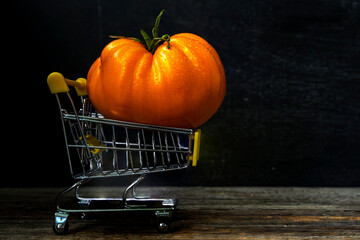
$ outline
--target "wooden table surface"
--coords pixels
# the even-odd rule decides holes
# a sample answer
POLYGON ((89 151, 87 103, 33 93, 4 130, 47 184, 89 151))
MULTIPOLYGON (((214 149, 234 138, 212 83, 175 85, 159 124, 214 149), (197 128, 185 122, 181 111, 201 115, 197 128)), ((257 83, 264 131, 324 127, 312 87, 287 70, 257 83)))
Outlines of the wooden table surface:
MULTIPOLYGON (((172 231, 168 233, 158 233, 155 226, 155 220, 152 215, 141 213, 119 213, 107 215, 97 215, 92 219, 82 220, 74 215, 70 215, 69 220, 70 227, 68 235, 62 236, 55 235, 52 230, 55 209, 54 202, 55 197, 63 189, 57 188, 0 188, 0 239, 305 239, 309 238, 344 239, 360 239, 360 188, 308 188, 254 187, 143 187, 138 189, 139 193, 150 194, 163 197, 176 197, 180 200, 176 218, 172 224, 172 231)), ((122 189, 112 187, 100 188, 92 188, 93 194, 113 195, 122 189)), ((74 196, 70 194, 66 197, 70 199, 74 196)))

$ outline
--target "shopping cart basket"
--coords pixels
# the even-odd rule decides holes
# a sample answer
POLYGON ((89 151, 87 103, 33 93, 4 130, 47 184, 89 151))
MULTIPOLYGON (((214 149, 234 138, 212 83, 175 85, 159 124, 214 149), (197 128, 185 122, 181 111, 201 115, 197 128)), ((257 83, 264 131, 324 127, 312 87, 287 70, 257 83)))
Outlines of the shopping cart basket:
POLYGON ((174 128, 119 121, 105 118, 94 110, 86 95, 86 79, 80 78, 75 81, 66 79, 59 73, 54 72, 49 75, 47 81, 50 90, 56 97, 59 107, 68 160, 72 177, 78 181, 73 185, 59 194, 56 198, 56 204, 55 223, 53 227, 55 234, 66 234, 69 228, 68 219, 70 213, 79 213, 83 215, 94 212, 150 211, 154 211, 157 221, 157 229, 162 232, 168 231, 172 218, 173 213, 178 203, 178 199, 164 199, 136 196, 135 187, 145 178, 146 174, 151 173, 183 169, 191 165, 196 166, 199 154, 200 136, 200 130, 174 128), (139 177, 128 186, 118 198, 83 197, 79 192, 80 187, 94 178, 103 178, 130 175, 139 175, 139 177), (71 208, 65 208, 60 206, 63 195, 74 190, 78 206, 71 208), (68 85, 74 87, 81 101, 77 106, 70 95, 68 85), (109 206, 109 201, 118 205, 110 204, 110 208, 99 206, 109 206))

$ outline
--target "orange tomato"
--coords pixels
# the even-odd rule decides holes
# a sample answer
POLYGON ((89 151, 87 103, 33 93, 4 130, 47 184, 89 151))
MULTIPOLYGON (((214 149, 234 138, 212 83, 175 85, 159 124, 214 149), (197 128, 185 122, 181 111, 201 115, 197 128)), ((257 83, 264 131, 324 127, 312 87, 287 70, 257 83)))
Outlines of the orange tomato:
POLYGON ((94 62, 89 71, 87 79, 87 89, 90 100, 96 109, 107 118, 156 125, 186 128, 195 128, 206 122, 217 110, 223 101, 226 90, 226 83, 224 69, 220 59, 214 48, 202 38, 196 35, 188 33, 181 33, 170 37, 170 49, 167 42, 159 46, 152 55, 143 44, 132 39, 121 38, 110 42, 103 50, 100 57, 94 62))

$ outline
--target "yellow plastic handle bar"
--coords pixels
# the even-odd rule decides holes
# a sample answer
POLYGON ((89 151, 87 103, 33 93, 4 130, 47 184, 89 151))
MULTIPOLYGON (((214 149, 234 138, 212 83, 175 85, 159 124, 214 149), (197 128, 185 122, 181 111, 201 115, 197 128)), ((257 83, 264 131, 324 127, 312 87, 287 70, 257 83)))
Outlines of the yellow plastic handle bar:
POLYGON ((54 72, 49 75, 47 79, 47 83, 50 89, 51 93, 55 94, 56 93, 68 92, 69 90, 68 84, 69 85, 75 87, 78 96, 82 96, 87 95, 86 84, 86 79, 82 78, 78 78, 76 81, 67 79, 60 73, 56 72, 54 72))
POLYGON ((194 142, 193 144, 193 148, 192 155, 190 155, 189 160, 193 161, 192 162, 192 166, 196 166, 199 158, 200 145, 201 133, 201 129, 197 129, 191 137, 192 138, 194 142))

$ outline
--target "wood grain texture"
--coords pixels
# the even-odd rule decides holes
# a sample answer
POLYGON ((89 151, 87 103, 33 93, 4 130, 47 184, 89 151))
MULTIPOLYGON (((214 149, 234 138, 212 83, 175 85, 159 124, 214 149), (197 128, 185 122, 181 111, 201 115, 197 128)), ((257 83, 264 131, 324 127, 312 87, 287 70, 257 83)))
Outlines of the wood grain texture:
MULTIPOLYGON (((81 220, 71 214, 69 220, 70 226, 69 234, 65 236, 55 236, 51 229, 54 219, 54 198, 61 189, 53 188, 0 189, 0 233, 1 239, 359 239, 360 233, 360 188, 303 188, 225 187, 140 187, 137 192, 155 196, 176 197, 180 199, 176 218, 173 222, 173 231, 166 234, 159 234, 155 228, 155 222, 152 214, 137 213, 115 214, 97 214, 86 220, 81 220)), ((118 189, 112 187, 84 189, 84 193, 114 196, 118 189)), ((69 199, 74 196, 68 195, 69 199)))

